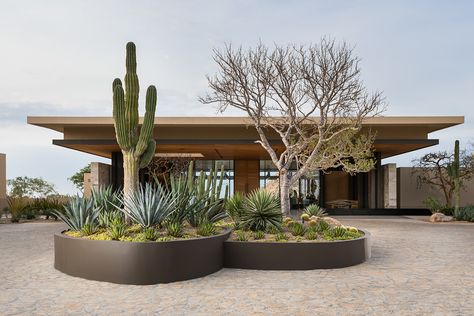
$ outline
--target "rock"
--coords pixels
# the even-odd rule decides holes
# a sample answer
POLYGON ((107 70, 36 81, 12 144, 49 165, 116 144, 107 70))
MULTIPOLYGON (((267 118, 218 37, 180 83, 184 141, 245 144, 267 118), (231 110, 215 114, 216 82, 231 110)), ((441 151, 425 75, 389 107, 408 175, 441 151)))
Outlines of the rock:
POLYGON ((342 226, 342 224, 337 220, 331 217, 324 217, 323 220, 328 223, 331 227, 342 226))
POLYGON ((453 221, 453 217, 452 216, 448 216, 442 213, 438 213, 440 212, 432 214, 430 218, 430 222, 448 222, 453 221))

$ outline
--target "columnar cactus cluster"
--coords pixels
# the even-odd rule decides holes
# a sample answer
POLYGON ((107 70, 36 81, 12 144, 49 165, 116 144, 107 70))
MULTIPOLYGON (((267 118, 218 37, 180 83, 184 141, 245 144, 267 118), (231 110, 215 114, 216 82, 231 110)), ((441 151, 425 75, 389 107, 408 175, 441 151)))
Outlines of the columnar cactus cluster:
POLYGON ((126 62, 125 89, 123 88, 121 80, 117 78, 113 81, 113 115, 117 141, 121 149, 123 156, 124 180, 124 195, 126 197, 137 188, 138 184, 139 169, 147 166, 154 156, 156 144, 153 137, 154 121, 157 98, 157 92, 155 86, 152 85, 148 87, 146 95, 146 111, 141 129, 139 123, 138 98, 139 100, 139 81, 136 72, 137 65, 136 60, 136 48, 134 43, 130 42, 126 46, 126 62))

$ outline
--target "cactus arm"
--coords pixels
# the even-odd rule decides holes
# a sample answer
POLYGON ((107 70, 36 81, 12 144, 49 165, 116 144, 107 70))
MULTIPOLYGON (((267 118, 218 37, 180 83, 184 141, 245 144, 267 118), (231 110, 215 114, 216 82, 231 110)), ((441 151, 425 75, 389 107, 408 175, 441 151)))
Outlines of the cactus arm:
POLYGON ((125 114, 125 108, 124 93, 123 89, 121 85, 117 85, 114 90, 113 97, 113 111, 114 123, 116 134, 117 141, 122 150, 129 150, 131 147, 129 135, 126 128, 127 124, 127 120, 125 114))
POLYGON ((140 160, 139 169, 144 168, 150 163, 154 156, 156 147, 156 143, 154 139, 150 139, 147 147, 143 154, 140 156, 140 160))
POLYGON ((145 151, 149 145, 149 140, 153 138, 154 121, 157 99, 157 92, 155 86, 149 86, 147 90, 146 97, 146 112, 144 118, 143 124, 141 128, 138 142, 136 146, 135 153, 137 156, 141 156, 145 151))
POLYGON ((125 87, 126 94, 125 95, 125 114, 127 118, 128 118, 126 122, 127 124, 126 128, 130 138, 132 146, 135 146, 138 139, 137 134, 138 130, 139 116, 138 109, 139 87, 139 82, 138 77, 136 73, 137 64, 136 63, 136 47, 132 42, 128 42, 126 48, 126 64, 125 87))

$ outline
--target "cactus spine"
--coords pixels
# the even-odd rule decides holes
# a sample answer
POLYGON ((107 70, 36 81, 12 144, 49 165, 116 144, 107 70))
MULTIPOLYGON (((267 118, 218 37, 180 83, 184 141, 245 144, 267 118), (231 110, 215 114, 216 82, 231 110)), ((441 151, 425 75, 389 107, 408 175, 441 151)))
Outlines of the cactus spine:
POLYGON ((455 215, 458 212, 460 203, 460 171, 459 144, 459 140, 456 140, 455 143, 454 153, 454 157, 453 161, 448 168, 448 173, 454 183, 454 188, 453 192, 454 194, 454 199, 455 215))
POLYGON ((113 81, 112 87, 113 91, 113 115, 116 138, 123 155, 124 181, 124 197, 126 198, 137 188, 138 184, 139 169, 147 166, 154 156, 156 144, 153 138, 154 121, 157 98, 157 92, 155 86, 149 86, 146 93, 146 111, 141 129, 139 126, 139 113, 138 109, 139 87, 139 81, 136 72, 137 65, 136 60, 136 48, 134 43, 130 42, 126 44, 126 62, 125 89, 123 88, 121 80, 117 78, 113 81))

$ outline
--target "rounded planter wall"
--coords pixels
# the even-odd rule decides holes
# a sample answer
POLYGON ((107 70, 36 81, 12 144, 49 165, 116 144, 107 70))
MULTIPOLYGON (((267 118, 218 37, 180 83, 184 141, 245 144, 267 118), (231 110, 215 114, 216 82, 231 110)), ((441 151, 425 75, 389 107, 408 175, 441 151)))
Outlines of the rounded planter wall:
POLYGON ((223 266, 223 242, 230 236, 230 230, 226 230, 221 234, 209 237, 162 242, 139 242, 101 241, 70 237, 58 232, 54 237, 55 259, 54 265, 56 269, 69 275, 97 281, 105 281, 114 283, 143 285, 161 283, 166 283, 202 277, 220 270, 223 266))
POLYGON ((319 269, 342 268, 362 263, 368 259, 371 255, 370 242, 370 233, 363 231, 365 235, 357 239, 340 241, 308 242, 244 242, 228 240, 224 242, 224 267, 229 268, 253 269, 268 270, 302 270, 319 269))

